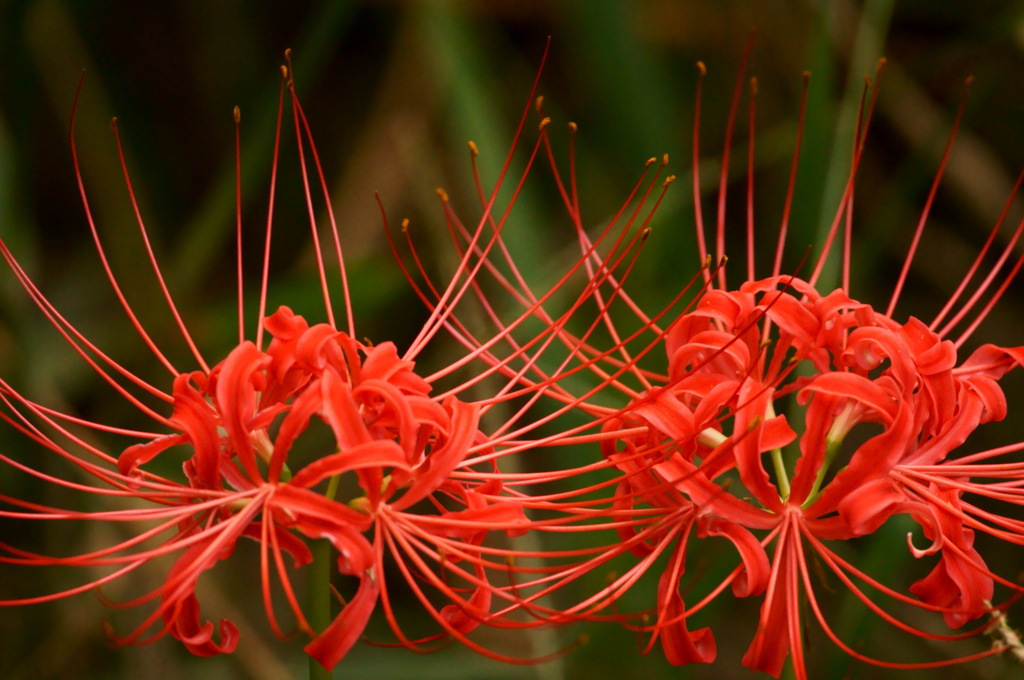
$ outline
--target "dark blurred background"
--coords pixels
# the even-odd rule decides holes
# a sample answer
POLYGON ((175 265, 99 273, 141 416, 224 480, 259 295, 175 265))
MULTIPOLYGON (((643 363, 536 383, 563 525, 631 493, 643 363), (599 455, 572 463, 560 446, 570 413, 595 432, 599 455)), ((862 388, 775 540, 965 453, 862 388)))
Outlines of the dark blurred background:
MULTIPOLYGON (((976 76, 958 140, 896 317, 932 318, 955 287, 1003 207, 1024 154, 1024 2, 899 0, 766 2, 642 0, 357 1, 269 3, 187 0, 153 3, 0 0, 0 234, 35 280, 76 326, 127 367, 152 380, 167 380, 124 318, 98 263, 77 193, 67 135, 77 80, 86 69, 76 133, 84 180, 111 263, 146 327, 158 338, 175 332, 146 260, 116 155, 109 119, 117 115, 139 204, 175 300, 206 355, 218 360, 235 344, 233 105, 241 106, 247 317, 254 324, 282 50, 293 48, 297 81, 325 168, 348 262, 360 335, 408 344, 426 315, 388 253, 373 194, 377 190, 393 222, 407 216, 429 267, 443 270, 452 257, 434 188, 445 185, 460 212, 477 215, 465 141, 477 142, 484 177, 494 181, 549 36, 552 48, 541 85, 556 151, 565 165, 568 121, 577 121, 581 204, 589 227, 608 221, 650 157, 669 152, 678 182, 652 223, 654 234, 631 281, 636 297, 653 308, 667 300, 696 270, 689 163, 696 59, 707 63, 701 142, 706 219, 711 224, 727 111, 743 46, 752 27, 757 29, 748 75, 759 78, 756 191, 760 273, 767 274, 787 181, 804 69, 813 72, 785 271, 791 271, 831 220, 846 178, 861 78, 883 54, 890 60, 857 186, 852 287, 854 296, 884 309, 928 191, 967 76, 976 76)), ((102 620, 129 631, 132 615, 108 610, 91 593, 48 605, 0 610, 0 678, 301 678, 306 674, 300 641, 278 642, 264 621, 254 547, 241 545, 238 557, 203 576, 199 592, 206 617, 230 617, 243 631, 234 655, 196 660, 170 637, 141 648, 111 649, 103 643, 102 620)), ((360 644, 336 671, 338 678, 748 678, 739 661, 756 627, 757 604, 724 596, 690 625, 715 628, 720 658, 713 667, 670 668, 659 651, 640 657, 635 635, 609 625, 518 637, 504 646, 527 656, 565 645, 582 631, 592 642, 560 661, 537 668, 503 666, 455 646, 428 657, 360 644)), ((62 344, 7 270, 0 277, 0 376, 33 398, 107 423, 145 425, 62 344)), ((323 317, 290 120, 285 118, 269 308, 285 303, 317 322, 323 317)), ((573 233, 545 167, 528 184, 506 234, 527 275, 544 281, 547 265, 571 256, 573 233)), ((834 580, 819 592, 839 634, 861 651, 892 660, 941 659, 985 649, 986 637, 951 647, 902 635, 881 623, 834 580)), ((813 623, 806 635, 814 677, 1020 678, 1021 668, 1002 657, 944 671, 876 671, 839 653, 813 623)), ((894 520, 875 536, 848 547, 860 567, 902 588, 931 569, 905 550, 907 524, 894 520)), ((78 552, 124 539, 124 527, 7 523, 0 540, 45 553, 78 552)), ((1023 282, 1014 285, 971 343, 1022 344, 1023 282)), ((83 574, 1 567, 0 596, 9 598, 73 587, 83 574)), ((105 509, 96 499, 77 499, 6 470, 0 473, 0 492, 55 505, 105 509)), ((741 131, 734 147, 730 229, 742 233, 746 137, 741 131)), ((1023 552, 979 538, 979 548, 994 570, 1016 580, 1023 552)), ((1012 414, 1008 421, 982 429, 972 449, 1018 441, 1024 430, 1012 414)), ((56 464, 7 429, 0 436, 4 451, 47 469, 56 464)), ((166 564, 141 574, 136 586, 106 593, 118 598, 159 585, 166 564)), ((1011 414, 1024 405, 1021 381, 1007 380, 1011 414)), ((914 623, 942 633, 942 623, 895 607, 914 623)), ((628 599, 635 609, 653 605, 651 588, 628 599)), ((374 620, 367 634, 389 640, 382 621, 374 620)), ((187 366, 184 344, 172 342, 170 354, 187 366)), ((725 548, 710 555, 736 562, 725 548)))

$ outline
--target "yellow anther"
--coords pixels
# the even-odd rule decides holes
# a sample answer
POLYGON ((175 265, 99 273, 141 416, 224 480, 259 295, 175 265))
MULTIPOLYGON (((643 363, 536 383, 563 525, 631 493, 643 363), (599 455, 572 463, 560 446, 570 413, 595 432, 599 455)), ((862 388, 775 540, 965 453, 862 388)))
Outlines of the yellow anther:
POLYGON ((669 154, 665 153, 662 158, 662 165, 664 166, 668 164, 669 162, 669 154))
POLYGON ((538 96, 535 101, 536 110, 539 112, 542 110, 544 98, 543 96, 538 96))
POLYGON ((369 500, 366 496, 360 496, 349 501, 348 506, 354 510, 366 514, 370 514, 372 510, 372 507, 369 500))
POLYGON ((539 130, 543 130, 551 121, 551 117, 546 117, 541 120, 541 121, 538 128, 539 130))
POLYGON ((447 202, 449 201, 449 197, 447 193, 444 189, 440 187, 436 189, 436 192, 442 200, 442 201, 447 202))
POLYGON ((291 57, 291 48, 286 48, 284 52, 284 55, 286 59, 290 59, 291 57))
POLYGON ((654 157, 652 157, 646 162, 645 166, 648 167, 656 162, 658 160, 654 157))
POLYGON ((576 123, 574 122, 569 122, 568 126, 571 132, 575 133, 577 131, 578 127, 576 123))
POLYGON ((700 76, 705 76, 707 72, 707 70, 705 65, 702 61, 698 61, 697 60, 696 65, 700 73, 700 76))
POLYGON ((473 157, 479 156, 479 151, 477 145, 471 140, 467 143, 473 157))
POLYGON ((288 78, 288 70, 287 66, 282 64, 280 67, 283 79, 284 78, 288 78))
POLYGON ((233 115, 235 123, 240 123, 241 115, 240 108, 236 105, 233 110, 233 115))
POLYGON ((703 262, 703 268, 707 268, 711 266, 710 265, 712 260, 711 254, 710 253, 705 256, 704 264, 703 262))
POLYGON ((646 241, 648 237, 649 237, 651 232, 651 228, 647 226, 641 233, 641 239, 642 241, 646 241))
POLYGON ((667 187, 676 180, 676 176, 675 175, 671 175, 665 179, 663 183, 663 187, 667 187))
POLYGON ((404 218, 401 223, 401 230, 404 234, 405 233, 409 230, 408 229, 410 222, 408 218, 404 218))

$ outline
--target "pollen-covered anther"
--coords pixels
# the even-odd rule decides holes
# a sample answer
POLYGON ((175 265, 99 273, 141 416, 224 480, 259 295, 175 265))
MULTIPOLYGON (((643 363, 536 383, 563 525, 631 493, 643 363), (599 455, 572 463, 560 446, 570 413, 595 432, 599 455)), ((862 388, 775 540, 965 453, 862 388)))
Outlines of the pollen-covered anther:
POLYGON ((542 111, 544 98, 543 96, 538 96, 535 101, 535 105, 536 109, 538 112, 542 111))
POLYGON ((706 65, 701 61, 696 61, 696 65, 699 71, 700 76, 705 76, 707 72, 706 65))
POLYGON ((578 128, 577 124, 574 122, 570 122, 569 121, 568 126, 571 132, 573 133, 577 132, 578 128))
POLYGON ((671 184, 676 180, 676 176, 675 175, 671 175, 665 179, 663 183, 663 187, 667 187, 671 184))
POLYGON ((662 159, 662 165, 665 166, 669 163, 669 153, 664 153, 662 159))
MULTIPOLYGON (((401 229, 402 233, 407 233, 409 227, 410 221, 408 218, 403 218, 401 225, 401 229)), ((446 195, 442 196, 443 200, 447 200, 446 195)), ((438 189, 438 192, 440 193, 444 190, 438 189)))
POLYGON ((472 156, 475 157, 479 156, 479 151, 477 146, 474 141, 470 140, 467 143, 470 150, 472 156))
POLYGON ((439 187, 436 190, 436 192, 441 199, 445 203, 449 202, 449 196, 443 188, 439 187))
POLYGON ((366 496, 362 496, 355 498, 348 502, 348 506, 354 510, 366 514, 371 514, 372 510, 372 504, 366 496))
POLYGON ((551 123, 551 119, 550 117, 546 117, 541 120, 539 125, 538 128, 539 130, 543 130, 547 125, 551 123))
POLYGON ((656 157, 652 157, 646 161, 645 166, 645 167, 649 167, 656 162, 657 162, 657 158, 656 157))
POLYGON ((241 116, 240 107, 236 105, 233 110, 233 117, 236 124, 240 122, 241 116))
POLYGON ((649 227, 645 227, 641 233, 641 239, 642 241, 646 241, 650 235, 651 233, 651 228, 649 227))

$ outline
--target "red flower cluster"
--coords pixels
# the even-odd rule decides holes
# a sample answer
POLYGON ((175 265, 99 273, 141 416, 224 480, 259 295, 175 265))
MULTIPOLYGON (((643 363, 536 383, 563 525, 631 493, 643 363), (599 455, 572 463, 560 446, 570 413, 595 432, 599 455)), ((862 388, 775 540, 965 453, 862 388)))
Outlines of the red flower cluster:
MULTIPOLYGON (((996 629, 985 623, 965 633, 943 636, 920 630, 886 612, 857 585, 857 580, 905 604, 941 614, 952 629, 988 615, 1004 623, 1004 612, 1024 588, 990 571, 973 543, 978 530, 1016 544, 1024 543, 1021 521, 977 506, 970 495, 1021 505, 1018 462, 986 463, 1024 449, 1020 444, 966 457, 958 450, 979 425, 1005 418, 1008 410, 998 381, 1015 366, 1024 365, 1024 349, 982 345, 958 366, 957 351, 1004 292, 1023 262, 1021 258, 991 299, 955 343, 944 337, 969 314, 1006 262, 1024 226, 1022 222, 994 269, 946 326, 936 331, 971 281, 1002 223, 1001 219, 953 298, 929 326, 912 316, 902 324, 892 314, 928 212, 927 206, 899 283, 885 314, 849 296, 849 227, 855 174, 874 103, 872 99, 844 196, 811 281, 779 274, 786 225, 784 216, 772 278, 755 279, 753 229, 748 230, 747 280, 736 291, 727 288, 724 257, 715 273, 705 270, 705 290, 662 336, 668 360, 667 376, 647 376, 646 387, 620 415, 604 423, 603 454, 621 473, 614 504, 620 551, 630 550, 647 571, 662 552, 670 557, 659 581, 655 623, 628 626, 649 634, 648 652, 658 639, 672 664, 714 661, 717 650, 711 629, 688 630, 687 621, 730 585, 736 597, 764 596, 758 628, 742 664, 778 677, 789 654, 798 678, 806 678, 801 602, 805 600, 830 640, 857 659, 893 668, 926 668, 974 659, 1010 649, 1020 657, 1020 639, 993 631, 998 641, 990 650, 947 661, 914 664, 878 661, 859 652, 835 636, 821 609, 808 568, 808 546, 864 605, 900 630, 935 640, 957 640, 996 629), (903 594, 863 573, 826 544, 872 534, 896 513, 910 515, 931 545, 919 550, 907 536, 914 557, 939 556, 932 571, 903 594), (734 544, 742 563, 689 610, 679 592, 693 528, 698 538, 725 537, 734 544), (830 246, 845 216, 844 286, 824 296, 815 288, 830 246), (873 424, 874 434, 843 449, 844 440, 861 423, 873 424), (992 604, 996 582, 1011 591, 1007 602, 992 604), (789 420, 803 410, 799 435, 789 420)), ((717 230, 720 257, 724 242, 726 173, 723 169, 717 230)), ((701 256, 705 256, 699 199, 696 218, 701 256)))
MULTIPOLYGON (((645 514, 644 540, 632 549, 643 557, 677 542, 659 588, 658 620, 652 629, 672 663, 710 662, 716 649, 709 629, 687 632, 685 619, 708 600, 687 612, 678 591, 690 529, 696 525, 698 537, 721 536, 733 541, 743 563, 727 580, 738 597, 765 595, 760 624, 743 664, 778 676, 788 652, 802 672, 803 657, 799 602, 801 587, 821 625, 838 644, 860 657, 832 634, 816 602, 804 551, 805 541, 861 600, 900 628, 929 637, 881 611, 849 578, 850 573, 906 602, 908 598, 881 586, 847 563, 821 541, 845 540, 872 533, 897 512, 912 515, 933 545, 924 551, 911 547, 917 557, 938 552, 942 556, 930 575, 910 587, 923 609, 940 612, 954 629, 993 611, 993 579, 997 579, 973 547, 974 530, 956 485, 936 479, 929 486, 915 479, 919 469, 938 471, 979 424, 1005 417, 1007 408, 997 380, 1024 359, 1024 350, 983 346, 958 367, 955 348, 914 317, 902 326, 839 290, 822 297, 805 281, 786 276, 745 283, 735 292, 712 290, 671 327, 666 342, 670 365, 667 384, 642 395, 627 412, 604 427, 632 433, 604 443, 605 456, 624 473, 618 492, 619 507, 656 507, 662 515, 645 514), (835 470, 846 436, 860 423, 873 423, 882 430, 857 446, 840 470, 835 470), (789 394, 804 408, 804 430, 799 436, 775 405, 789 394), (799 449, 791 466, 783 449, 796 442, 799 449), (764 547, 775 542, 772 560, 764 547), (768 532, 760 540, 751 530, 768 532)), ((970 477, 970 469, 960 466, 957 473, 970 477)))
MULTIPOLYGON (((947 338, 991 286, 1024 228, 1023 221, 993 271, 943 328, 1002 225, 1002 219, 947 308, 932 323, 895 321, 893 311, 927 216, 927 207, 896 291, 885 314, 850 296, 848 275, 854 182, 878 87, 859 133, 850 180, 815 271, 806 280, 781 273, 786 217, 780 231, 772 277, 754 277, 754 226, 748 221, 747 278, 737 290, 728 289, 724 257, 727 163, 722 169, 714 269, 704 241, 695 125, 694 186, 701 266, 693 281, 657 314, 646 314, 624 288, 650 232, 647 225, 674 177, 659 178, 669 158, 651 159, 618 213, 595 239, 588 235, 580 215, 573 159, 567 183, 559 172, 543 117, 523 175, 503 212, 495 204, 529 113, 524 112, 512 149, 490 195, 474 168, 482 216, 468 227, 438 190, 459 263, 446 286, 431 281, 403 224, 415 269, 409 269, 384 217, 395 259, 430 315, 404 355, 393 342, 358 342, 338 235, 312 135, 285 68, 278 123, 288 89, 328 322, 312 325, 285 306, 265 317, 273 203, 270 208, 256 341, 247 341, 240 310, 238 345, 211 369, 188 334, 150 250, 154 271, 199 370, 178 372, 142 327, 112 274, 81 188, 86 215, 112 286, 136 330, 173 377, 170 393, 130 373, 74 329, 32 283, 3 242, 0 251, 33 300, 73 348, 116 392, 160 426, 156 433, 98 424, 42 406, 0 381, 1 419, 94 480, 72 481, 0 455, 13 468, 58 486, 108 499, 133 498, 147 507, 89 512, 58 509, 3 496, 3 518, 156 523, 124 541, 73 557, 46 557, 0 543, 0 563, 117 569, 70 590, 0 603, 10 606, 53 600, 105 585, 164 555, 178 555, 161 586, 120 606, 156 605, 132 632, 111 638, 134 645, 169 633, 200 657, 233 651, 239 636, 233 623, 203 621, 195 589, 201 575, 230 557, 242 536, 258 542, 263 601, 270 627, 284 638, 272 601, 274 572, 299 630, 311 637, 305 652, 330 670, 360 638, 378 603, 400 646, 422 651, 426 643, 449 637, 502 662, 531 662, 484 648, 467 636, 479 626, 530 628, 582 620, 619 622, 647 636, 646 652, 659 640, 671 664, 714 661, 717 646, 710 628, 691 630, 688 620, 730 587, 737 597, 763 597, 760 620, 743 664, 779 676, 788 655, 805 679, 802 601, 835 643, 855 658, 892 667, 921 668, 1022 649, 1003 613, 1024 589, 989 569, 973 542, 978 531, 1018 545, 1024 542, 1024 522, 995 513, 976 496, 1020 507, 1022 464, 1010 459, 1024 444, 965 456, 959 448, 980 425, 1008 415, 999 379, 1024 360, 1024 349, 983 345, 958 365, 957 352, 1009 285, 1024 257, 955 342, 947 338), (808 547, 865 606, 904 632, 936 640, 960 640, 989 628, 938 636, 898 619, 872 600, 859 583, 942 617, 954 629, 987 615, 997 619, 995 648, 954 660, 921 665, 876 661, 838 639, 826 620, 808 570, 808 547), (532 290, 509 253, 501 231, 538 154, 546 156, 579 242, 580 258, 543 293, 532 290), (914 518, 930 546, 910 549, 916 557, 938 556, 932 572, 901 594, 846 561, 829 543, 871 534, 898 513, 914 518), (359 584, 330 624, 315 625, 299 603, 290 571, 313 563, 312 540, 333 545, 337 570, 359 584), (710 536, 733 543, 741 563, 688 609, 679 588, 689 554, 710 536), (347 330, 337 329, 306 168, 306 144, 324 190, 345 299, 347 330), (442 631, 411 640, 396 619, 385 571, 394 570, 442 631), (559 610, 545 596, 630 553, 635 562, 605 588, 559 610), (531 531, 548 534, 615 532, 612 544, 569 549, 520 549, 510 540, 531 531), (655 608, 637 616, 619 613, 616 600, 665 558, 655 608), (416 357, 443 332, 465 350, 461 358, 427 377, 416 373, 416 357), (843 287, 823 296, 818 288, 827 253, 845 217, 843 287), (315 419, 329 427, 334 444, 312 458, 291 453, 315 419), (93 445, 80 428, 132 437, 137 442, 114 456, 93 445), (528 449, 552 454, 543 473, 501 466, 528 449), (487 337, 459 319, 456 308, 472 300, 495 329, 487 337), (559 466, 558 448, 591 446, 588 464, 559 466), (518 311, 511 317, 485 295, 484 280, 505 292, 518 311), (183 458, 182 479, 157 474, 155 459, 183 458), (644 367, 645 358, 663 352, 669 363, 664 375, 644 367), (640 322, 624 333, 615 324, 619 305, 640 322), (498 407, 515 411, 486 428, 482 416, 498 407), (671 312, 695 285, 699 290, 681 315, 671 312), (863 423, 875 429, 863 442, 850 434, 863 423), (1011 594, 993 604, 997 583, 1011 594), (554 313, 555 296, 570 302, 554 313)), ((728 152, 741 87, 737 86, 725 145, 728 152)), ((242 306, 241 221, 239 216, 239 310, 242 306)), ((794 197, 791 177, 785 216, 794 197)))

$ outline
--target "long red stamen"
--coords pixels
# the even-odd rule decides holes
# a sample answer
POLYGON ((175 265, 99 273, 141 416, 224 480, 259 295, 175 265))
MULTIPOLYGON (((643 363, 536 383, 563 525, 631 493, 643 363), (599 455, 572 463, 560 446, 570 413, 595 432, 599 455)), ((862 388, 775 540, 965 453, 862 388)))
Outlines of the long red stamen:
POLYGON ((916 251, 940 182, 949 158, 956 135, 962 119, 973 76, 965 80, 964 89, 956 116, 943 154, 913 238, 892 296, 886 311, 886 316, 892 317, 916 251))

